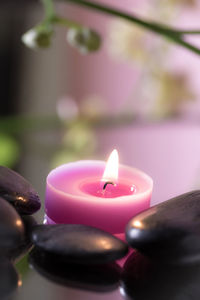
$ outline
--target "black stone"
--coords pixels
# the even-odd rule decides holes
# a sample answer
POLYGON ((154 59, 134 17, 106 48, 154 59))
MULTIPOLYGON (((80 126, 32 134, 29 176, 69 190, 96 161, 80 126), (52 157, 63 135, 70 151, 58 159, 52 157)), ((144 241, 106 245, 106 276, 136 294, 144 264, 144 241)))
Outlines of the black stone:
POLYGON ((24 226, 25 231, 22 239, 21 243, 12 248, 6 253, 6 257, 7 257, 13 261, 17 261, 32 247, 31 234, 33 227, 37 225, 37 223, 35 219, 31 216, 25 215, 26 216, 21 216, 24 226))
POLYGON ((10 261, 4 258, 0 258, 0 298, 1 300, 8 299, 8 297, 10 297, 17 288, 18 284, 18 276, 17 272, 14 267, 10 261))
POLYGON ((190 300, 188 299, 196 300, 200 299, 200 287, 199 283, 200 273, 200 264, 172 265, 162 264, 151 260, 136 251, 127 260, 122 271, 121 280, 121 290, 125 299, 142 300, 152 299, 155 300, 190 300))
POLYGON ((12 249, 16 247, 21 244, 22 241, 24 236, 24 227, 23 222, 21 218, 13 207, 3 199, 0 196, 0 255, 3 255, 7 253, 12 249))
POLYGON ((173 263, 188 263, 200 261, 200 191, 192 191, 159 204, 139 214, 130 220, 126 229, 126 238, 128 242, 132 247, 137 249, 142 253, 154 259, 160 260, 173 263))
POLYGON ((68 263, 64 261, 59 261, 56 256, 47 253, 38 249, 34 248, 29 255, 29 262, 32 267, 39 273, 46 278, 54 282, 65 286, 70 287, 99 292, 106 292, 114 290, 119 286, 120 275, 121 273, 121 269, 116 263, 112 263, 96 265, 83 265, 68 263))
POLYGON ((108 233, 96 228, 84 225, 68 224, 63 225, 40 225, 36 226, 33 230, 32 236, 32 240, 35 245, 41 249, 50 253, 56 254, 58 258, 61 257, 67 261, 77 263, 81 263, 85 264, 92 263, 104 263, 116 260, 121 258, 126 255, 128 251, 128 247, 125 243, 108 233))
POLYGON ((10 169, 2 166, 0 166, 0 196, 6 200, 15 207, 16 210, 21 214, 32 214, 39 210, 41 206, 40 200, 38 195, 29 182, 22 177, 22 176, 10 169))

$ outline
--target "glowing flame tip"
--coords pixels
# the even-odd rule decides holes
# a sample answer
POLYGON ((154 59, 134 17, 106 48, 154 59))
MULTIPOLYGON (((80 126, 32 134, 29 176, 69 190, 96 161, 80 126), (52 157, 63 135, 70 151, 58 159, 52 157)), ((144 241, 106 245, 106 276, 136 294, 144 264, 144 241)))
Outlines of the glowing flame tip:
POLYGON ((118 152, 115 148, 111 153, 106 164, 106 166, 102 179, 102 181, 106 182, 110 181, 114 183, 116 183, 118 179, 118 169, 119 159, 118 152))

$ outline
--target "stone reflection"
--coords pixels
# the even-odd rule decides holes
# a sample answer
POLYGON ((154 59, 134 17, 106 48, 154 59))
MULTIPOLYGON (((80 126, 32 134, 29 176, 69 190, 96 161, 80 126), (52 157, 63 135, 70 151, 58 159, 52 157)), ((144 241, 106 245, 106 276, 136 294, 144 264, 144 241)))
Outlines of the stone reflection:
POLYGON ((0 299, 2 300, 7 299, 5 300, 10 299, 10 297, 14 292, 17 289, 18 285, 19 277, 16 270, 10 261, 4 258, 0 258, 0 299))
POLYGON ((82 265, 73 263, 68 263, 61 260, 54 255, 42 251, 38 249, 34 248, 29 255, 29 262, 32 267, 43 276, 52 281, 59 284, 69 287, 98 292, 109 292, 114 290, 118 288, 120 279, 121 268, 115 263, 104 264, 98 265, 82 265))
POLYGON ((161 264, 150 261, 149 259, 135 251, 128 259, 125 264, 122 273, 122 280, 120 290, 121 294, 125 299, 144 300, 150 299, 159 300, 187 300, 191 299, 196 300, 200 299, 200 264, 180 265, 173 265, 161 264))

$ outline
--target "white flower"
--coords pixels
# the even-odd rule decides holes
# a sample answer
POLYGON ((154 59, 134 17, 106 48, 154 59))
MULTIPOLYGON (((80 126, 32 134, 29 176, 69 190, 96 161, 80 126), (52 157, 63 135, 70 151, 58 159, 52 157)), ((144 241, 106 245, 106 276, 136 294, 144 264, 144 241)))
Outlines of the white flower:
POLYGON ((51 39, 53 32, 53 31, 51 28, 47 27, 39 27, 38 25, 38 27, 31 29, 25 33, 22 37, 22 42, 28 47, 32 49, 45 48, 49 47, 51 43, 51 39))
POLYGON ((70 45, 78 49, 82 54, 86 54, 90 52, 96 51, 100 48, 101 42, 101 38, 98 33, 88 28, 70 28, 67 33, 66 39, 70 45))
POLYGON ((22 38, 22 42, 28 47, 33 49, 38 48, 36 40, 37 35, 37 31, 34 29, 32 29, 30 30, 24 34, 23 34, 22 38))

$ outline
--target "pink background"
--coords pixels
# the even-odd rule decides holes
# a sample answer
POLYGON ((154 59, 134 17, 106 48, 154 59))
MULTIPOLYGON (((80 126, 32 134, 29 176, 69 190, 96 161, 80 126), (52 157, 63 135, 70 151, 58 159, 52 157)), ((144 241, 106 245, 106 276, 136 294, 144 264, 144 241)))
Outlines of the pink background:
MULTIPOLYGON (((196 101, 186 108, 184 113, 181 119, 164 121, 159 123, 149 124, 139 123, 120 128, 102 129, 97 131, 98 141, 98 150, 97 157, 104 158, 116 147, 119 151, 121 163, 136 167, 146 172, 154 179, 154 189, 153 193, 152 204, 160 202, 177 195, 199 187, 200 179, 200 132, 198 118, 198 113, 200 109, 200 102, 196 101)), ((124 63, 118 62, 109 56, 106 46, 106 38, 103 47, 98 53, 83 57, 73 49, 69 50, 70 60, 68 84, 69 84, 69 94, 79 101, 85 96, 89 94, 97 94, 107 100, 108 109, 115 114, 123 107, 124 100, 128 98, 133 88, 137 84, 138 72, 137 67, 124 63)), ((171 70, 187 70, 189 75, 189 79, 194 91, 199 95, 199 78, 200 62, 198 57, 178 47, 172 47, 172 52, 170 56, 171 70)), ((67 13, 86 25, 91 25, 101 33, 105 35, 111 18, 102 15, 69 5, 67 13)), ((195 10, 191 13, 184 14, 177 22, 178 26, 194 28, 199 19, 195 10)), ((122 7, 130 12, 130 7, 133 6, 133 1, 109 1, 109 3, 122 7)), ((137 1, 134 1, 134 11, 140 11, 139 5, 136 5, 137 1)))

